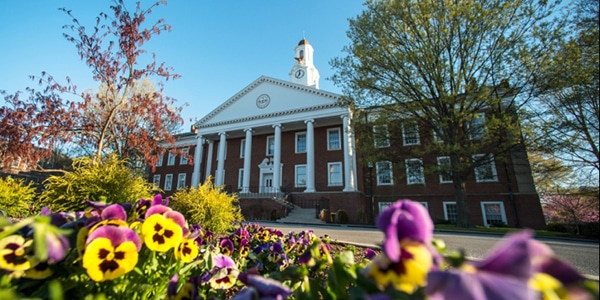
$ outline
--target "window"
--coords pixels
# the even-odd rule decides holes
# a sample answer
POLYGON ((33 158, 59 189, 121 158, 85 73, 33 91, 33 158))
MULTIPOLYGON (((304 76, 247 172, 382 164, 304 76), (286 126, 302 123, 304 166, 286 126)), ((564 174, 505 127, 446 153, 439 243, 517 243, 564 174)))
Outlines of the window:
POLYGON ((440 183, 452 183, 453 181, 452 176, 451 165, 451 161, 449 156, 440 156, 442 157, 437 157, 438 169, 439 175, 439 179, 440 183))
POLYGON ((340 129, 338 128, 334 128, 332 129, 328 129, 327 132, 327 136, 328 150, 340 150, 341 148, 341 140, 340 129))
POLYGON ((387 126, 388 125, 379 125, 373 127, 373 135, 374 143, 375 147, 379 148, 390 147, 389 134, 387 126))
POLYGON ((423 170, 423 164, 421 159, 407 159, 405 160, 407 179, 407 184, 423 184, 425 183, 423 170))
POLYGON ((394 203, 395 202, 379 202, 378 205, 379 210, 379 214, 381 214, 386 209, 394 203))
POLYGON ((243 188, 243 179, 244 169, 242 168, 241 167, 238 171, 238 187, 239 189, 243 188))
POLYGON ((306 187, 307 175, 306 165, 296 165, 295 168, 295 187, 306 187))
POLYGON ((484 226, 505 225, 507 222, 504 209, 502 202, 485 201, 481 202, 481 206, 484 226))
POLYGON ((306 132, 297 132, 295 136, 295 152, 298 153, 305 153, 307 148, 306 132))
POLYGON ((444 211, 444 218, 452 224, 456 224, 457 220, 457 207, 456 202, 446 201, 444 203, 443 201, 444 211))
POLYGON ((174 154, 170 152, 168 154, 168 160, 167 165, 170 166, 174 165, 175 163, 175 154, 174 154))
POLYGON ((497 174, 495 166, 494 159, 492 155, 490 155, 486 158, 484 154, 473 155, 473 160, 478 165, 474 170, 475 174, 476 182, 497 182, 498 180, 497 174))
POLYGON ((164 189, 165 191, 169 191, 173 188, 172 187, 173 174, 167 174, 165 177, 164 189))
POLYGON ((160 187, 160 183, 161 175, 158 174, 153 176, 153 183, 156 187, 160 187))
POLYGON ((393 185, 393 180, 392 163, 389 161, 381 161, 376 163, 377 185, 393 185))
POLYGON ((432 124, 432 135, 433 141, 437 143, 442 142, 443 142, 441 138, 439 136, 438 132, 441 132, 441 128, 436 124, 432 124))
POLYGON ((240 156, 238 157, 243 158, 245 157, 245 148, 246 140, 244 139, 242 139, 240 143, 240 156))
POLYGON ((158 167, 162 166, 163 162, 163 155, 164 154, 160 153, 158 155, 158 160, 156 164, 157 168, 158 167))
POLYGON ((428 202, 422 201, 424 202, 419 202, 420 204, 424 206, 427 210, 429 210, 428 207, 428 202))
POLYGON ((182 152, 180 160, 180 165, 186 165, 188 164, 188 160, 189 148, 185 148, 181 150, 183 151, 182 152))
POLYGON ((18 168, 20 166, 21 162, 21 158, 19 156, 19 158, 12 160, 11 165, 12 168, 18 168))
POLYGON ((478 140, 482 138, 484 133, 484 129, 485 115, 484 113, 479 113, 470 123, 468 127, 469 138, 473 140, 478 140))
POLYGON ((420 143, 419 133, 418 129, 418 125, 415 123, 403 123, 402 125, 403 145, 406 146, 415 145, 419 145, 420 143))
POLYGON ((275 145, 275 141, 274 136, 268 136, 266 142, 267 142, 266 147, 267 150, 266 153, 267 156, 272 156, 274 155, 275 145))
POLYGON ((184 173, 179 173, 178 176, 177 187, 178 191, 180 189, 184 189, 186 186, 186 174, 184 173))
POLYGON ((342 166, 341 162, 336 162, 332 163, 328 163, 328 185, 331 186, 341 186, 342 184, 342 166))

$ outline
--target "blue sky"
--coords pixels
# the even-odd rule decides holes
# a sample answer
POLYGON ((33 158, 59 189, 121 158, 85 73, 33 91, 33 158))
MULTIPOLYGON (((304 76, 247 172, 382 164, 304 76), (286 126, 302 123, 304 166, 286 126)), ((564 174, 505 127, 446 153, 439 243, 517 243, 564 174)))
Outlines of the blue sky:
MULTIPOLYGON (((349 43, 346 33, 348 26, 348 18, 353 18, 363 10, 362 0, 320 0, 288 1, 282 0, 246 1, 238 0, 204 1, 170 0, 166 6, 161 5, 151 13, 150 18, 164 18, 172 27, 172 31, 154 37, 143 49, 158 56, 156 60, 174 68, 183 78, 167 82, 165 88, 166 94, 177 99, 179 104, 188 103, 182 114, 185 121, 184 130, 189 128, 191 118, 200 118, 262 75, 289 81, 288 73, 294 64, 294 48, 304 36, 314 47, 314 64, 321 74, 320 89, 334 92, 341 92, 328 79, 333 73, 328 61, 343 55, 342 48, 349 43)), ((110 13, 109 6, 113 2, 108 0, 84 1, 64 0, 3 1, 0 13, 0 36, 4 42, 0 50, 0 88, 11 93, 38 86, 29 79, 29 75, 38 75, 45 70, 61 83, 68 75, 80 90, 98 86, 91 78, 91 72, 79 58, 74 45, 62 37, 62 25, 71 25, 71 19, 57 8, 71 9, 74 16, 91 29, 97 15, 102 11, 110 13)), ((129 11, 135 11, 134 1, 126 0, 129 11)), ((155 1, 143 1, 142 6, 146 7, 155 1)))

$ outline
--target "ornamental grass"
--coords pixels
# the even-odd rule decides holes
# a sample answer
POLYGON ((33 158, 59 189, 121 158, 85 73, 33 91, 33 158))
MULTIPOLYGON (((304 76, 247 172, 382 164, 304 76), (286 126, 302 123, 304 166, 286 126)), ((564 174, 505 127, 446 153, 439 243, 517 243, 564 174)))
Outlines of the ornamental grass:
POLYGON ((287 233, 255 223, 236 223, 233 232, 217 235, 198 224, 190 224, 181 213, 169 207, 169 200, 158 195, 151 199, 141 199, 135 203, 109 204, 87 201, 88 208, 78 212, 54 212, 44 209, 39 215, 18 220, 0 219, 0 299, 295 299, 588 299, 598 298, 598 289, 571 266, 554 256, 549 247, 533 239, 532 232, 525 231, 509 234, 482 260, 473 262, 456 253, 446 253, 442 241, 433 240, 433 224, 426 211, 419 203, 401 199, 381 213, 376 224, 385 236, 380 249, 362 249, 363 253, 354 253, 352 245, 345 248, 333 244, 326 236, 318 237, 310 230, 287 233))

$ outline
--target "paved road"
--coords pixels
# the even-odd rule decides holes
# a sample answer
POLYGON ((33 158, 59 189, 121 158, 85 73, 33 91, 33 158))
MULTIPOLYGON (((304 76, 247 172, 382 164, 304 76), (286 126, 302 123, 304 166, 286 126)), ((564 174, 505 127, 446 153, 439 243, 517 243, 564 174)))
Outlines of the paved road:
MULTIPOLYGON (((598 280, 599 270, 599 249, 598 242, 587 242, 568 240, 561 240, 541 238, 539 239, 551 247, 557 256, 568 262, 577 268, 584 274, 598 280)), ((362 227, 343 227, 327 225, 305 225, 274 223, 264 222, 262 225, 279 229, 284 232, 292 231, 296 232, 304 230, 311 229, 319 236, 328 235, 334 240, 353 243, 370 246, 379 246, 383 238, 383 234, 378 230, 374 228, 362 227)), ((499 241, 500 236, 472 233, 435 232, 434 237, 442 239, 446 244, 448 249, 453 250, 464 249, 468 257, 481 258, 499 241)))

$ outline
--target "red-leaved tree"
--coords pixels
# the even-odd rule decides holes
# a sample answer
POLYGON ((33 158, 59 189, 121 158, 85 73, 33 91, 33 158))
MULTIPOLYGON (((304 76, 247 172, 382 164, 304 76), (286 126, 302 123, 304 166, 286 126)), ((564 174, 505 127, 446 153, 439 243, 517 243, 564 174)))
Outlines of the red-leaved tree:
POLYGON ((40 89, 27 88, 25 93, 9 94, 5 91, 0 91, 6 103, 0 110, 0 156, 7 158, 25 157, 34 161, 49 155, 57 143, 74 143, 86 149, 94 149, 92 155, 99 157, 112 153, 154 166, 159 158, 154 154, 174 144, 172 133, 184 123, 179 114, 183 108, 175 106, 176 100, 163 94, 164 82, 180 77, 163 63, 157 64, 155 54, 148 55, 142 46, 153 37, 172 28, 161 18, 150 26, 146 26, 148 16, 156 6, 165 5, 166 1, 157 2, 144 9, 137 3, 133 12, 127 10, 124 0, 113 0, 109 14, 103 12, 98 15, 95 25, 91 30, 83 26, 70 10, 62 9, 74 22, 64 27, 64 37, 75 45, 82 61, 91 69, 94 81, 98 83, 97 89, 78 92, 75 84, 68 76, 65 83, 60 83, 45 72, 31 78, 40 84, 40 89), (156 82, 154 86, 147 83, 156 82))

